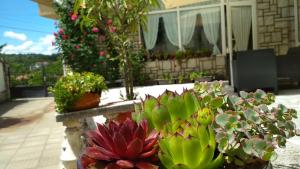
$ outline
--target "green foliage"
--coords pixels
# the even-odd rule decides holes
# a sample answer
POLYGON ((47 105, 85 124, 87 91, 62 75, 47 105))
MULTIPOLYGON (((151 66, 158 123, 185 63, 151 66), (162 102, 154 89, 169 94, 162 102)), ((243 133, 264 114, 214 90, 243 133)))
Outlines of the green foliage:
POLYGON ((137 46, 134 41, 133 35, 135 35, 137 31, 138 25, 144 25, 146 21, 146 15, 153 6, 158 5, 157 0, 125 0, 121 1, 109 0, 102 1, 94 0, 75 0, 74 8, 74 12, 72 16, 82 18, 80 22, 81 30, 85 30, 86 27, 94 27, 100 30, 99 32, 101 33, 105 40, 102 42, 100 47, 103 51, 111 49, 117 53, 115 55, 111 55, 108 59, 114 60, 118 60, 120 64, 126 90, 126 96, 128 99, 132 99, 134 95, 133 90, 133 72, 132 53, 136 53, 134 52, 137 51, 137 46))
POLYGON ((194 72, 190 73, 189 77, 191 81, 192 79, 192 81, 202 77, 209 76, 212 74, 207 71, 200 71, 198 72, 194 72))
POLYGON ((56 105, 56 108, 59 113, 64 113, 68 111, 73 105, 74 102, 80 98, 83 94, 88 93, 101 93, 101 91, 107 90, 107 87, 105 83, 105 79, 101 76, 90 72, 86 72, 84 73, 71 73, 66 76, 61 78, 55 85, 53 88, 50 88, 50 92, 53 93, 56 105))
POLYGON ((159 157, 164 166, 168 169, 175 169, 179 168, 190 169, 215 169, 221 166, 224 160, 223 155, 219 153, 215 155, 216 144, 214 131, 211 126, 211 122, 206 124, 202 123, 198 121, 199 115, 195 114, 192 118, 188 118, 188 120, 180 120, 171 124, 169 128, 172 128, 172 132, 168 131, 167 135, 163 135, 161 140, 159 141, 160 147, 159 157))
POLYGON ((184 91, 182 95, 168 91, 167 91, 157 98, 157 99, 151 96, 147 96, 143 103, 143 111, 139 116, 135 116, 139 118, 143 117, 147 119, 153 128, 161 132, 160 148, 159 157, 164 166, 169 169, 177 168, 196 169, 211 169, 216 168, 222 164, 223 160, 222 154, 220 154, 214 159, 214 155, 216 147, 215 134, 211 126, 214 116, 212 110, 207 106, 216 107, 220 106, 214 99, 211 104, 206 104, 206 100, 202 100, 192 91, 184 91))
POLYGON ((74 11, 74 2, 71 0, 66 0, 61 2, 62 4, 57 3, 53 6, 55 6, 56 12, 59 17, 58 24, 57 26, 59 29, 57 33, 54 33, 56 40, 55 45, 60 49, 61 55, 67 65, 68 65, 76 72, 92 72, 100 74, 110 81, 113 81, 119 78, 119 62, 115 60, 109 60, 108 58, 112 55, 117 55, 113 49, 108 48, 104 49, 103 46, 109 45, 109 42, 106 42, 101 29, 96 27, 90 26, 84 26, 80 24, 84 18, 79 15, 74 18, 73 9, 74 11))
POLYGON ((63 73, 62 66, 63 68, 61 58, 56 55, 56 54, 48 56, 49 55, 33 54, 2 54, 2 58, 9 64, 11 85, 14 87, 22 85, 27 86, 40 86, 44 85, 42 67, 41 63, 47 63, 44 68, 45 68, 44 74, 46 79, 46 85, 50 86, 55 84, 58 79, 62 76, 63 73))
POLYGON ((202 97, 212 99, 220 98, 217 102, 219 108, 215 112, 216 117, 214 127, 216 134, 216 139, 219 151, 225 154, 228 163, 234 162, 237 165, 245 165, 252 162, 257 158, 267 161, 272 160, 276 158, 276 154, 275 152, 276 146, 284 147, 286 143, 286 139, 293 137, 295 134, 295 125, 292 120, 297 117, 297 112, 293 109, 289 109, 282 105, 270 109, 270 106, 274 101, 275 98, 273 94, 258 90, 254 93, 240 92, 241 97, 226 94, 223 90, 223 86, 219 83, 215 83, 211 86, 205 83, 195 84, 195 89, 202 97))
POLYGON ((148 95, 142 104, 142 111, 138 114, 133 116, 140 120, 144 118, 148 120, 151 127, 161 132, 160 151, 159 155, 163 164, 168 168, 200 168, 210 164, 211 157, 205 163, 201 163, 201 166, 197 166, 199 159, 210 157, 212 151, 202 152, 205 145, 201 145, 211 138, 216 142, 216 147, 220 156, 223 156, 227 163, 232 163, 236 165, 241 166, 254 162, 258 159, 265 161, 270 161, 276 159, 276 154, 275 150, 277 146, 284 147, 287 139, 295 136, 296 129, 292 120, 297 117, 297 112, 293 109, 289 109, 282 105, 272 108, 271 106, 274 102, 275 98, 273 94, 258 90, 252 93, 241 92, 240 97, 226 93, 224 85, 218 81, 211 84, 207 83, 196 83, 193 91, 184 91, 182 95, 167 91, 157 98, 148 95), (197 150, 201 150, 198 158, 191 160, 193 157, 189 156, 189 152, 194 155, 198 156, 197 150), (202 135, 198 136, 202 126, 207 126, 202 135), (187 163, 192 160, 195 163, 187 163), (205 157, 201 156, 205 153, 205 157))

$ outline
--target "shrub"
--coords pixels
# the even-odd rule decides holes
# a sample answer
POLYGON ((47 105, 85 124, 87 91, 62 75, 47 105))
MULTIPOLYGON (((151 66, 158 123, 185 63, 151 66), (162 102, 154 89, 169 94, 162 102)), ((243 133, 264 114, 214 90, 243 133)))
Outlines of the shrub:
POLYGON ((71 73, 64 77, 60 78, 53 88, 50 88, 50 92, 53 93, 56 105, 56 107, 57 111, 61 113, 66 112, 73 106, 73 103, 86 93, 99 93, 102 91, 107 89, 104 78, 101 76, 90 72, 87 72, 83 73, 71 73))

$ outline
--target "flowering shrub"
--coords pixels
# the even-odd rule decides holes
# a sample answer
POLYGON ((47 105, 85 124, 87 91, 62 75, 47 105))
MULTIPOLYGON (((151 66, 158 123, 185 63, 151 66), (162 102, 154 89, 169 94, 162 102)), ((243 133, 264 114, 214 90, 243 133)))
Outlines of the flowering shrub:
POLYGON ((79 23, 84 19, 78 14, 73 13, 74 7, 74 2, 70 0, 66 0, 60 4, 56 3, 55 6, 56 12, 59 17, 59 20, 56 26, 58 27, 58 31, 54 33, 55 38, 56 42, 52 45, 56 45, 60 50, 65 63, 71 67, 71 69, 77 72, 92 72, 100 74, 104 76, 108 80, 113 80, 118 78, 119 74, 118 61, 112 61, 106 58, 113 54, 113 50, 107 51, 107 45, 106 38, 103 34, 100 28, 93 26, 85 26, 79 23))
POLYGON ((138 31, 138 25, 144 25, 146 20, 146 15, 152 7, 158 5, 158 0, 141 0, 137 1, 129 0, 124 0, 120 1, 110 0, 101 1, 97 0, 75 0, 74 10, 74 14, 79 14, 79 18, 82 17, 81 27, 96 27, 101 30, 99 32, 105 37, 100 37, 107 39, 105 45, 107 49, 114 49, 117 53, 113 59, 116 59, 120 61, 120 66, 124 80, 124 83, 126 91, 126 99, 134 99, 133 86, 133 58, 139 50, 136 50, 140 47, 135 44, 134 35, 136 35, 138 31))

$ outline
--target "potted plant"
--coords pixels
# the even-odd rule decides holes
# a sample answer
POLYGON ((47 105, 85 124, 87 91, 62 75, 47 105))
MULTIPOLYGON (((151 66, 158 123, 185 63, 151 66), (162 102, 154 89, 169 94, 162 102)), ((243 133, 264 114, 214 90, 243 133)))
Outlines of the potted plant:
POLYGON ((209 48, 201 48, 199 52, 199 56, 202 57, 208 57, 212 56, 212 50, 209 48))
POLYGON ((196 84, 195 90, 187 90, 180 94, 168 91, 164 93, 157 98, 148 95, 142 103, 142 111, 138 112, 135 117, 136 123, 129 119, 122 123, 118 124, 111 121, 107 126, 98 124, 98 129, 87 133, 88 139, 88 145, 82 156, 80 165, 84 169, 95 166, 98 163, 102 164, 95 168, 104 168, 123 169, 127 168, 150 169, 156 169, 159 167, 169 169, 216 169, 220 168, 231 169, 269 169, 271 160, 276 156, 275 150, 277 146, 281 147, 285 146, 286 139, 295 136, 295 125, 292 120, 296 118, 297 112, 280 105, 276 108, 267 107, 274 102, 274 95, 266 93, 260 90, 253 93, 242 92, 241 97, 228 95, 224 92, 221 83, 215 83, 211 85, 205 84, 196 84), (152 130, 151 134, 147 134, 152 130))
POLYGON ((159 143, 160 149, 158 155, 163 165, 167 168, 186 168, 190 169, 195 168, 216 169, 220 167, 230 169, 260 169, 270 167, 270 163, 276 156, 275 148, 279 147, 284 147, 287 139, 295 135, 295 125, 292 120, 297 117, 297 112, 282 105, 274 108, 267 107, 274 102, 274 95, 258 90, 252 93, 241 92, 241 97, 229 95, 224 92, 221 83, 215 83, 211 85, 203 83, 196 83, 194 91, 185 91, 182 95, 168 91, 157 98, 151 96, 147 96, 142 105, 143 111, 136 115, 137 120, 145 118, 149 121, 150 126, 161 133, 159 143))
POLYGON ((56 108, 59 113, 63 113, 96 107, 99 105, 100 100, 101 92, 107 89, 104 78, 100 75, 95 74, 90 72, 83 73, 70 73, 66 76, 59 79, 59 80, 54 87, 50 88, 50 92, 53 93, 56 105, 56 108))
POLYGON ((201 71, 197 72, 193 72, 189 74, 191 75, 189 76, 191 81, 195 82, 199 82, 212 81, 213 77, 212 77, 211 73, 210 73, 207 71, 201 71))

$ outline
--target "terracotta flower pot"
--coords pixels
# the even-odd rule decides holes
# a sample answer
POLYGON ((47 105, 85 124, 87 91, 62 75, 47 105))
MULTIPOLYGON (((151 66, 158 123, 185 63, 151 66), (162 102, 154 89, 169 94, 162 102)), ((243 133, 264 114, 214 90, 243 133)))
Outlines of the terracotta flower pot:
POLYGON ((74 103, 71 109, 71 111, 77 111, 87 109, 98 107, 100 102, 100 94, 96 93, 87 93, 85 94, 78 100, 74 103))

